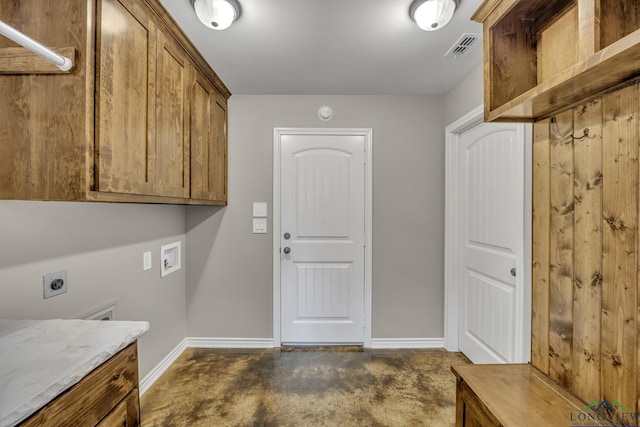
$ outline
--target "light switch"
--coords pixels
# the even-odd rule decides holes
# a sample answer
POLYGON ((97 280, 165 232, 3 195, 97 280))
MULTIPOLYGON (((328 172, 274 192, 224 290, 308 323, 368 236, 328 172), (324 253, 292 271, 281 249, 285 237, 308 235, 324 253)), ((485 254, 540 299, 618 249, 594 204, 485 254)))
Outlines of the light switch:
POLYGON ((253 205, 253 217, 267 217, 267 203, 265 202, 254 202, 253 205))
POLYGON ((143 253, 143 270, 146 271, 151 269, 152 267, 152 255, 151 251, 148 251, 143 253))
POLYGON ((266 234, 267 232, 267 219, 265 218, 253 218, 253 233, 256 234, 266 234))

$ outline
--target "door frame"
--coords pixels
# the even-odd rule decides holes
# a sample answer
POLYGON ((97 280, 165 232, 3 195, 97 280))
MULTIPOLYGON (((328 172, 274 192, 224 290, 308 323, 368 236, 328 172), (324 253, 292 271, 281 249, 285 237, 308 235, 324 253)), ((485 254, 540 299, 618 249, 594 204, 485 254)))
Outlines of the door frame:
POLYGON ((373 195, 372 187, 373 179, 373 165, 372 128, 274 128, 273 187, 273 333, 273 341, 274 347, 281 347, 281 296, 280 265, 281 261, 280 252, 280 236, 281 232, 280 225, 281 216, 280 207, 281 200, 280 187, 281 167, 280 163, 281 149, 281 139, 283 135, 348 135, 363 136, 365 140, 365 249, 364 267, 365 271, 364 278, 364 337, 363 345, 371 348, 372 300, 372 243, 373 229, 372 225, 373 195))
MULTIPOLYGON (((445 158, 445 198, 445 286, 444 299, 445 305, 444 334, 445 348, 449 351, 459 351, 459 306, 460 300, 459 277, 460 261, 459 257, 460 219, 459 212, 461 203, 458 199, 460 184, 460 175, 459 160, 461 135, 466 131, 484 122, 484 106, 480 105, 464 116, 447 126, 445 132, 446 139, 445 158)), ((524 156, 524 235, 519 239, 518 248, 522 256, 516 268, 524 274, 517 274, 518 285, 521 289, 516 316, 517 323, 516 334, 516 362, 525 363, 530 360, 531 334, 531 250, 532 241, 531 228, 532 204, 532 128, 530 124, 517 123, 518 141, 525 145, 524 156)))

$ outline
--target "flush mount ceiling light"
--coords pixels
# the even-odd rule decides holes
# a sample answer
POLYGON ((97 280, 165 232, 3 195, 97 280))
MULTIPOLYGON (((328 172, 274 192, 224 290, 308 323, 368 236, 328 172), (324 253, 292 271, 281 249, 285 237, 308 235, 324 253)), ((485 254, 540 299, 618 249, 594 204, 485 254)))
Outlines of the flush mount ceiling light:
POLYGON ((233 22, 239 18, 241 11, 239 3, 235 0, 192 0, 194 9, 199 20, 206 26, 215 30, 223 30, 229 27, 233 22))
POLYGON ((411 17, 422 30, 429 31, 435 31, 445 26, 452 18, 457 6, 457 0, 415 0, 412 4, 409 12, 411 17))

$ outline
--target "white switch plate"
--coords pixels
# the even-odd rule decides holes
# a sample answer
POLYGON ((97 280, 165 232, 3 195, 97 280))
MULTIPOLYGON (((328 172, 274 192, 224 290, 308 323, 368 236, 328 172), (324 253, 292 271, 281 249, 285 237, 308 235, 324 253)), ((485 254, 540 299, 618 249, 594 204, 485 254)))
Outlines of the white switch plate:
POLYGON ((266 234, 267 232, 267 219, 265 218, 253 218, 253 233, 256 234, 266 234))
POLYGON ((267 217, 267 203, 265 202, 254 202, 253 205, 253 217, 267 217))
POLYGON ((152 267, 152 255, 151 251, 148 251, 143 253, 143 270, 146 271, 151 269, 152 267))

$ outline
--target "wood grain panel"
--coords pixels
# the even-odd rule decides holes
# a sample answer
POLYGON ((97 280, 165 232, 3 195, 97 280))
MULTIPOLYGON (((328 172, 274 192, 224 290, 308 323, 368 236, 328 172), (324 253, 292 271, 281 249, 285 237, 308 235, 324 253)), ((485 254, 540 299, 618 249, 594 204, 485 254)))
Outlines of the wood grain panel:
MULTIPOLYGON (((97 368, 72 388, 51 402, 19 426, 24 427, 45 426, 49 427, 60 426, 94 426, 102 419, 126 396, 138 386, 137 354, 137 346, 134 342, 97 368)), ((131 425, 138 425, 139 419, 131 425)), ((133 396, 137 396, 137 391, 133 396)))
POLYGON ((75 64, 76 51, 74 47, 67 47, 59 48, 51 47, 51 49, 57 53, 70 59, 73 63, 73 67, 67 71, 62 70, 52 63, 37 55, 25 48, 21 47, 7 47, 5 48, 0 48, 0 74, 68 74, 73 72, 73 68, 75 64))
POLYGON ((489 64, 491 68, 491 94, 490 105, 492 110, 515 98, 536 86, 537 80, 536 63, 530 59, 536 57, 535 44, 535 34, 533 30, 534 21, 516 18, 510 19, 503 19, 500 24, 493 27, 491 37, 493 44, 490 48, 490 53, 492 60, 489 64), (515 75, 519 77, 515 79, 510 77, 515 75))
POLYGON ((164 196, 183 197, 189 197, 189 191, 190 181, 189 177, 190 113, 190 70, 184 53, 180 47, 163 35, 159 33, 157 49, 156 118, 156 177, 157 181, 156 194, 164 196))
POLYGON ((102 0, 99 15, 100 30, 98 43, 99 47, 97 73, 97 128, 96 142, 97 186, 99 191, 136 194, 155 194, 155 188, 155 98, 156 28, 147 15, 136 8, 127 9, 120 0, 102 0))
POLYGON ((589 136, 581 140, 574 140, 575 203, 574 216, 574 279, 573 370, 572 391, 587 402, 600 397, 600 356, 602 277, 602 114, 602 103, 598 98, 574 109, 574 136, 584 135, 584 130, 589 129, 589 136))
POLYGON ((217 100, 213 105, 213 146, 211 162, 212 168, 213 192, 217 201, 227 202, 228 172, 227 166, 228 162, 227 109, 226 100, 219 94, 217 100))
POLYGON ((600 39, 603 48, 632 33, 640 28, 640 3, 636 0, 599 0, 600 4, 600 39))
POLYGON ((639 195, 638 174, 638 86, 634 85, 603 97, 603 263, 602 308, 602 380, 603 398, 610 401, 617 400, 627 407, 635 407, 637 399, 637 333, 638 241, 638 199, 639 195))
MULTIPOLYGON (((585 404, 560 386, 554 383, 550 379, 530 365, 524 364, 511 364, 507 365, 483 365, 453 366, 452 370, 458 379, 458 383, 462 382, 462 401, 467 406, 475 407, 474 414, 482 414, 479 425, 484 426, 551 426, 555 427, 577 425, 569 420, 572 413, 575 418, 585 404)), ((594 413, 585 413, 590 417, 594 413)))
POLYGON ((578 40, 578 61, 585 61, 600 49, 600 10, 601 0, 581 0, 579 4, 578 11, 579 15, 578 20, 579 33, 578 40))
POLYGON ((573 129, 573 111, 567 111, 553 118, 550 125, 551 147, 551 192, 550 243, 550 275, 549 308, 550 316, 549 349, 550 354, 549 371, 550 377, 565 387, 572 388, 572 378, 573 282, 573 255, 574 191, 573 141, 571 136, 573 129))
POLYGON ((197 72, 195 75, 191 101, 191 125, 190 140, 191 170, 190 174, 191 184, 191 197, 199 199, 214 199, 215 195, 212 188, 213 180, 210 173, 212 169, 211 160, 213 153, 212 139, 213 135, 212 105, 215 101, 215 94, 212 85, 197 72))
MULTIPOLYGON (((84 125, 87 76, 83 62, 86 55, 86 46, 82 44, 87 39, 86 22, 87 6, 73 1, 62 0, 46 14, 40 12, 42 4, 39 0, 9 0, 0 2, 0 17, 6 22, 37 40, 52 46, 70 46, 78 50, 78 67, 71 73, 55 75, 4 75, 0 77, 0 166, 0 199, 42 199, 65 200, 78 198, 83 184, 84 154, 86 150, 84 125)), ((0 48, 17 49, 16 45, 6 38, 0 36, 0 48)))
POLYGON ((550 250, 551 183, 550 178, 550 119, 534 124, 533 154, 532 223, 532 235, 536 237, 532 241, 532 319, 531 364, 549 375, 549 312, 550 272, 549 268, 550 250))
POLYGON ((559 18, 554 21, 553 24, 547 27, 538 34, 537 51, 537 85, 559 74, 566 69, 574 65, 578 62, 578 55, 579 51, 575 48, 578 44, 578 11, 577 4, 570 8, 559 18))

